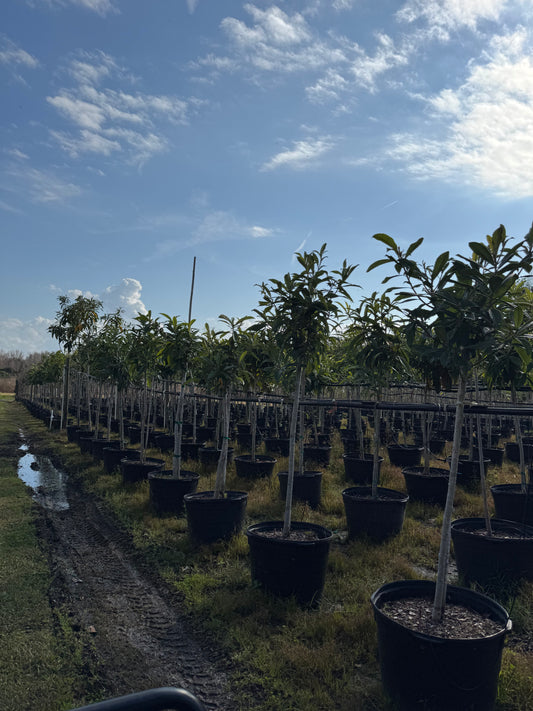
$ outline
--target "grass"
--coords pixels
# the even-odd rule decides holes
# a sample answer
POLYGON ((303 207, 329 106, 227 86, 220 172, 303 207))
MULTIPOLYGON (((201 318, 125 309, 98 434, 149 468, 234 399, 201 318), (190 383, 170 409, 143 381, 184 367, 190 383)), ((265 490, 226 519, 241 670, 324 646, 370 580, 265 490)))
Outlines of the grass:
POLYGON ((2 394, 0 398, 0 549, 2 553, 0 560, 0 707, 5 711, 38 708, 42 711, 56 711, 73 707, 75 700, 83 700, 86 680, 78 644, 60 610, 51 608, 48 596, 50 577, 46 554, 40 547, 35 526, 35 512, 27 488, 17 476, 18 427, 41 429, 40 425, 27 414, 20 405, 13 402, 15 396, 2 394))
MULTIPOLYGON (((63 466, 89 490, 103 499, 126 529, 130 530, 135 544, 158 570, 167 583, 178 590, 197 625, 216 637, 233 664, 232 690, 236 696, 235 708, 241 711, 321 711, 358 709, 362 711, 386 711, 390 708, 381 691, 377 651, 376 631, 369 600, 371 593, 387 581, 435 576, 442 513, 439 507, 410 503, 401 536, 379 545, 364 541, 347 541, 344 534, 346 527, 341 492, 346 485, 342 463, 342 446, 339 439, 334 442, 331 465, 323 473, 322 507, 316 512, 301 504, 295 506, 294 519, 321 523, 339 534, 330 554, 323 603, 318 611, 301 610, 292 600, 274 600, 251 583, 247 540, 243 532, 228 542, 198 547, 188 537, 185 517, 157 518, 150 507, 148 482, 124 488, 119 475, 109 475, 87 455, 80 455, 77 445, 67 443, 65 433, 48 432, 41 426, 48 447, 62 458, 63 466)), ((513 610, 514 632, 504 653, 497 711, 527 711, 533 697, 533 655, 525 642, 533 632, 533 584, 524 584, 514 599, 502 601, 513 610)), ((233 466, 229 466, 227 488, 249 491, 246 523, 282 518, 283 504, 279 499, 277 478, 252 481, 239 479, 233 466)), ((456 516, 482 516, 480 496, 460 491, 456 500, 456 516)), ((401 470, 384 462, 382 468, 384 486, 405 491, 401 470)), ((515 480, 516 466, 506 463, 502 469, 489 469, 489 484, 515 480)), ((203 471, 199 465, 187 463, 186 467, 200 472, 199 490, 213 489, 214 475, 203 471)), ((287 470, 287 459, 279 459, 275 471, 287 470)), ((171 458, 167 455, 165 468, 171 468, 171 458)), ((148 456, 161 456, 159 451, 148 452, 148 456)))

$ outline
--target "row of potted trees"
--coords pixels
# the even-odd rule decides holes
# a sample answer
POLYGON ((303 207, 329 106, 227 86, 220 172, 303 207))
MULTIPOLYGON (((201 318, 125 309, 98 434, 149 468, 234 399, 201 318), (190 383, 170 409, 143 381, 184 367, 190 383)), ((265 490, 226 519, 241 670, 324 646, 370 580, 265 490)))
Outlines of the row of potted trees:
MULTIPOLYGON (((262 284, 260 301, 253 324, 244 330, 244 321, 222 317, 228 329, 226 334, 209 332, 210 369, 202 374, 202 383, 221 395, 222 428, 215 491, 185 494, 185 502, 201 501, 203 519, 216 520, 224 507, 241 493, 224 491, 229 439, 229 411, 232 388, 246 381, 252 391, 262 386, 258 364, 266 352, 253 345, 275 343, 279 348, 265 360, 274 371, 283 353, 283 374, 294 382, 289 434, 289 457, 284 520, 256 523, 247 530, 250 549, 252 578, 273 594, 294 595, 304 604, 319 604, 332 534, 325 528, 292 519, 295 455, 301 409, 299 403, 306 386, 324 365, 327 353, 344 351, 343 365, 353 376, 370 383, 375 395, 373 473, 371 487, 352 487, 344 492, 345 502, 365 501, 364 510, 395 499, 398 493, 379 487, 380 398, 385 384, 414 366, 438 390, 457 382, 453 445, 447 481, 437 580, 389 583, 371 596, 377 623, 384 686, 401 708, 440 708, 491 709, 494 703, 502 644, 510 623, 507 612, 489 597, 447 584, 453 512, 467 383, 483 368, 489 387, 527 383, 532 360, 529 339, 533 323, 529 288, 519 281, 533 267, 533 231, 517 243, 510 239, 502 226, 483 242, 470 242, 471 257, 442 253, 431 267, 412 258, 422 239, 410 245, 404 252, 388 234, 374 237, 386 246, 385 257, 368 268, 388 265, 393 271, 383 282, 398 276, 402 285, 362 300, 357 309, 343 309, 342 300, 350 302, 350 278, 354 269, 345 262, 339 270, 326 270, 326 244, 314 252, 297 254, 300 270, 262 284), (487 635, 474 638, 475 670, 466 664, 468 638, 455 631, 451 639, 447 637, 448 608, 460 606, 475 616, 480 614, 494 621, 487 635), (402 618, 406 600, 424 600, 424 609, 429 609, 422 627, 410 629, 402 618), (328 351, 341 316, 348 314, 350 325, 328 351)), ((183 395, 193 355, 192 338, 190 350, 182 350, 180 397, 175 412, 176 437, 174 478, 181 478, 180 449, 183 395)), ((165 347, 156 353, 145 348, 146 359, 134 364, 143 386, 142 415, 148 410, 149 370, 165 347)), ((484 533, 479 539, 500 539, 501 525, 487 516, 469 525, 484 533)), ((158 328, 150 314, 137 318, 137 337, 158 328)), ((478 440, 480 462, 484 462, 481 431, 478 440)), ((520 493, 529 495, 524 473, 520 493)), ((141 424, 141 460, 145 433, 141 424)), ((427 441, 427 427, 422 428, 423 439, 427 441)), ((484 490, 484 473, 481 465, 481 483, 484 490)), ((190 322, 186 333, 193 334, 190 322)))

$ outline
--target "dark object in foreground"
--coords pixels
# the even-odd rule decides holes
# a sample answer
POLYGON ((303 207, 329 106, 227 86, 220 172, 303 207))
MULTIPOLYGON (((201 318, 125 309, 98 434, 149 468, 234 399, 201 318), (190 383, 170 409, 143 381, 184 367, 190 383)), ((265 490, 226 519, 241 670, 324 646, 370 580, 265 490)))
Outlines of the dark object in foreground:
POLYGON ((204 705, 188 691, 171 687, 163 687, 119 697, 71 710, 75 711, 163 711, 167 710, 178 711, 205 711, 204 705))

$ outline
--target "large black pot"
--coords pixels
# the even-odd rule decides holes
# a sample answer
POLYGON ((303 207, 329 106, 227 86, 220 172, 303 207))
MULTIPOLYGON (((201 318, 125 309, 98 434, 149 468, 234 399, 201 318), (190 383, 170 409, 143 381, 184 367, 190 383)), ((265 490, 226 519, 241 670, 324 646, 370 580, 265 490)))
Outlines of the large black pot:
POLYGON ((159 448, 163 452, 168 452, 174 450, 174 435, 169 433, 163 433, 161 432, 154 435, 154 441, 155 447, 159 448))
POLYGON ((140 460, 140 450, 129 448, 122 449, 112 446, 114 447, 105 447, 102 452, 103 458, 104 469, 107 473, 111 473, 120 467, 120 462, 126 458, 140 460))
MULTIPOLYGON (((343 460, 346 479, 354 483, 364 485, 371 484, 372 480, 373 466, 373 455, 366 455, 363 457, 351 454, 343 454, 343 460)), ((378 472, 380 472, 383 457, 379 457, 378 462, 378 472)))
POLYGON ((332 534, 328 529, 316 524, 300 522, 292 522, 291 532, 300 533, 302 539, 282 538, 279 534, 284 526, 282 521, 270 521, 255 524, 249 527, 246 532, 250 548, 252 580, 272 594, 283 597, 295 596, 300 605, 318 607, 322 595, 332 534), (278 532, 278 536, 272 536, 274 532, 278 532))
MULTIPOLYGON (((519 450, 519 446, 517 442, 505 442, 505 454, 506 458, 513 462, 517 463, 520 461, 519 450)), ((523 447, 524 449, 524 453, 525 461, 529 463, 533 462, 533 445, 524 443, 523 447)))
POLYGON ((241 530, 243 523, 248 495, 247 492, 233 491, 227 491, 223 497, 214 498, 214 491, 204 491, 185 495, 184 499, 189 531, 192 538, 201 543, 209 543, 218 540, 226 540, 230 538, 241 530))
POLYGON ((120 461, 120 465, 123 482, 127 484, 135 483, 147 479, 150 472, 162 469, 165 463, 163 459, 148 458, 143 462, 126 458, 120 461))
POLYGON ((148 476, 149 483, 150 501, 157 514, 180 514, 183 510, 183 500, 185 495, 196 491, 200 474, 191 471, 181 470, 179 478, 173 475, 171 470, 160 470, 150 472, 148 476))
POLYGON ((329 465, 332 447, 328 445, 325 446, 321 445, 313 445, 309 444, 304 446, 304 461, 314 463, 318 465, 327 466, 329 465))
POLYGON ((475 583, 489 590, 504 589, 522 579, 533 580, 533 527, 499 519, 492 519, 491 524, 494 536, 490 537, 483 534, 485 530, 485 518, 463 518, 452 521, 451 532, 456 562, 459 576, 465 584, 475 583), (517 537, 503 537, 506 533, 517 537))
POLYGON ((505 635, 511 628, 511 622, 505 609, 492 599, 476 591, 452 586, 447 586, 447 603, 459 604, 490 618, 499 624, 500 630, 488 637, 468 639, 449 639, 415 631, 404 626, 387 615, 383 608, 385 604, 408 598, 427 598, 430 607, 434 596, 435 584, 431 581, 414 580, 389 583, 378 589, 371 597, 378 633, 378 643, 382 682, 385 690, 395 703, 395 707, 401 711, 492 711, 495 701, 505 635))
POLYGON ((449 470, 443 468, 431 467, 426 473, 423 466, 417 467, 410 467, 402 469, 402 476, 403 474, 410 500, 439 505, 444 507, 446 501, 448 489, 449 475, 449 470))
MULTIPOLYGON (((221 451, 221 450, 215 447, 200 447, 198 450, 199 458, 200 462, 207 468, 213 468, 217 466, 221 451)), ((228 447, 227 461, 228 465, 233 459, 234 448, 228 447)))
POLYGON ((523 523, 533 527, 533 484, 528 484, 524 490, 520 484, 502 484, 491 487, 491 493, 494 499, 496 518, 523 523))
POLYGON ((184 460, 192 459, 193 460, 199 460, 199 449, 205 446, 205 441, 199 442, 186 441, 182 441, 181 448, 181 453, 184 460))
MULTIPOLYGON (((457 483, 462 486, 465 490, 473 492, 479 492, 481 483, 480 474, 480 464, 478 459, 469 460, 467 457, 460 456, 459 459, 458 466, 457 483)), ((490 463, 490 459, 484 457, 484 465, 485 471, 490 463)))
POLYGON ((78 445, 80 449, 80 453, 91 453, 92 447, 92 442, 94 438, 95 432, 93 431, 89 431, 81 433, 78 439, 78 445))
POLYGON ((274 457, 263 455, 256 455, 255 461, 252 461, 251 455, 241 455, 234 458, 236 473, 239 477, 246 478, 262 478, 269 477, 272 475, 274 467, 277 461, 274 457))
MULTIPOLYGON (((302 473, 295 473, 293 485, 293 500, 301 501, 306 503, 312 508, 317 508, 320 504, 321 494, 322 472, 318 471, 305 471, 302 473)), ((278 476, 280 487, 280 499, 286 499, 287 494, 288 472, 278 472, 278 476)))
POLYGON ((378 498, 372 498, 372 486, 358 486, 345 489, 342 493, 348 528, 348 535, 350 539, 366 536, 377 542, 385 540, 400 533, 403 526, 406 507, 409 498, 407 494, 382 487, 378 487, 378 498))
POLYGON ((423 447, 408 445, 389 445, 387 449, 389 457, 390 463, 394 465, 403 467, 416 466, 420 466, 423 451, 423 447))
POLYGON ((94 458, 98 460, 103 460, 103 452, 104 448, 118 448, 120 444, 119 440, 111 440, 103 439, 97 438, 99 439, 93 439, 91 445, 91 453, 94 458))
POLYGON ((286 438, 265 438, 265 444, 267 451, 278 454, 281 456, 289 456, 289 451, 290 439, 286 438))

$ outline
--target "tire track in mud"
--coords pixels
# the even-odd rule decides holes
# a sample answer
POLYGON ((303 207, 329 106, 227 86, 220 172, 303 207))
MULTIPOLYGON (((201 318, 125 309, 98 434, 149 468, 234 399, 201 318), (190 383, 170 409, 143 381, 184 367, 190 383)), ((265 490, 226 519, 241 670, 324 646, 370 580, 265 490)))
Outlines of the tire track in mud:
POLYGON ((128 536, 118 529, 95 500, 69 486, 69 509, 62 511, 40 509, 40 532, 47 543, 53 580, 50 596, 54 605, 66 607, 74 625, 87 635, 90 631, 96 657, 98 679, 106 696, 114 696, 161 686, 175 686, 187 689, 194 694, 212 711, 224 711, 234 707, 230 697, 226 663, 218 649, 196 633, 171 593, 153 581, 137 557, 128 536))

